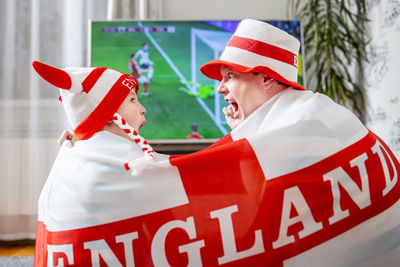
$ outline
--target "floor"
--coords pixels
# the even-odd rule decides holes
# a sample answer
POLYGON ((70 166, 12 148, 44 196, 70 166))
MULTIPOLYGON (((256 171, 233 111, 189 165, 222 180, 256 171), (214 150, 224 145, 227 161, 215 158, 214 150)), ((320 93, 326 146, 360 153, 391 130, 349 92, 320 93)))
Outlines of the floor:
POLYGON ((34 256, 34 245, 32 242, 28 242, 24 244, 14 244, 0 243, 0 257, 23 257, 34 256))

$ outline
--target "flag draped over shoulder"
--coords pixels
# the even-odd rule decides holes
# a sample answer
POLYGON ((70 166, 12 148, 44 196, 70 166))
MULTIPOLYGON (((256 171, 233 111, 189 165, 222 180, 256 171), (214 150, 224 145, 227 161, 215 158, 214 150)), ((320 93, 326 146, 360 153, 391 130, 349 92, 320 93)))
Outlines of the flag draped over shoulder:
POLYGON ((384 263, 388 266, 396 266, 400 260, 398 252, 400 248, 400 184, 398 180, 399 163, 387 146, 377 137, 362 125, 353 114, 322 95, 294 90, 286 90, 267 102, 247 118, 239 127, 209 148, 190 155, 169 157, 157 154, 154 168, 147 169, 138 177, 132 177, 121 167, 125 161, 141 155, 140 150, 124 139, 106 132, 99 132, 89 140, 77 142, 74 148, 64 145, 61 149, 39 200, 39 219, 36 247, 35 266, 288 266, 374 266, 384 263))

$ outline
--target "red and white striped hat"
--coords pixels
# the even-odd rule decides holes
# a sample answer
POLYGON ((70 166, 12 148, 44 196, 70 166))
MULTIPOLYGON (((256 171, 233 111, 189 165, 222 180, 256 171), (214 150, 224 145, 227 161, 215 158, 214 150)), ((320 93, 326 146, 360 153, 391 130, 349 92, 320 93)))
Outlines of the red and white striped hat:
POLYGON ((102 67, 94 68, 66 68, 62 70, 42 63, 35 60, 32 65, 36 71, 40 76, 51 84, 59 88, 63 105, 72 126, 77 140, 84 140, 89 138, 95 133, 105 126, 108 121, 111 120, 117 110, 132 89, 137 93, 139 86, 137 81, 128 74, 124 74, 118 71, 102 67))
POLYGON ((220 68, 223 65, 230 67, 241 73, 255 72, 260 73, 300 90, 307 90, 297 83, 298 71, 298 54, 300 46, 300 42, 294 37, 283 31, 267 23, 251 19, 243 19, 240 23, 222 53, 219 60, 213 60, 203 65, 200 69, 203 74, 210 78, 220 80, 222 79, 220 68))
POLYGON ((62 70, 42 63, 35 60, 32 65, 36 71, 40 76, 51 84, 60 88, 61 99, 68 118, 74 130, 74 134, 77 140, 84 140, 89 139, 92 135, 100 130, 112 119, 133 141, 140 146, 144 154, 144 157, 132 160, 124 164, 125 168, 129 170, 133 169, 132 175, 138 175, 145 168, 154 163, 154 151, 145 139, 138 134, 117 112, 118 109, 130 92, 134 90, 137 95, 139 88, 137 80, 128 74, 124 74, 115 70, 102 67, 94 68, 66 68, 62 70))

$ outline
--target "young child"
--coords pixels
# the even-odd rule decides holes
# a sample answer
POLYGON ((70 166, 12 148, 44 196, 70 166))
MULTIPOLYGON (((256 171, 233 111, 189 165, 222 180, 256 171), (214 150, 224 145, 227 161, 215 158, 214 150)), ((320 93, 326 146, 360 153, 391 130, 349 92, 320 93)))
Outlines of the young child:
POLYGON ((159 205, 161 210, 177 204, 166 200, 165 192, 181 188, 181 181, 173 177, 177 177, 176 173, 167 170, 155 178, 151 168, 142 169, 155 161, 162 161, 168 157, 155 153, 149 144, 137 133, 146 122, 144 116, 147 110, 138 102, 137 95, 139 87, 137 81, 129 75, 107 68, 68 68, 61 70, 39 62, 33 62, 33 67, 40 76, 53 85, 60 88, 60 98, 72 127, 76 141, 73 146, 68 142, 64 142, 58 154, 51 171, 39 198, 38 223, 35 254, 35 266, 53 266, 53 261, 51 247, 47 243, 52 232, 76 229, 82 229, 138 216, 159 205), (133 175, 140 174, 140 176, 134 177, 126 170, 132 169, 133 175), (152 192, 145 192, 142 188, 152 188, 152 192))
MULTIPOLYGON (((40 76, 51 84, 60 88, 60 99, 63 104, 69 120, 74 130, 74 134, 76 141, 87 140, 97 133, 97 135, 108 135, 104 131, 117 135, 134 142, 140 147, 144 154, 141 156, 149 162, 154 158, 154 151, 147 142, 137 133, 146 122, 144 116, 146 112, 145 108, 139 103, 137 96, 139 85, 136 79, 129 75, 107 68, 70 68, 63 70, 58 69, 42 63, 35 61, 33 66, 40 76)), ((135 161, 129 161, 124 165, 128 170, 135 161)), ((139 167, 137 167, 134 173, 140 172, 139 167)))

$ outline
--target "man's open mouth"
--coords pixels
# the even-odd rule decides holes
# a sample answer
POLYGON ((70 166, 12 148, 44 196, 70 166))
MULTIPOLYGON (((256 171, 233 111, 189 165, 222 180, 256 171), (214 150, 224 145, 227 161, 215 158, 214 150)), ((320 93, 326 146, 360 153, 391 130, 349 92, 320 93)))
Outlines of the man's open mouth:
POLYGON ((230 104, 234 109, 234 117, 237 118, 239 113, 239 106, 237 102, 232 100, 228 100, 228 104, 229 102, 230 104))

